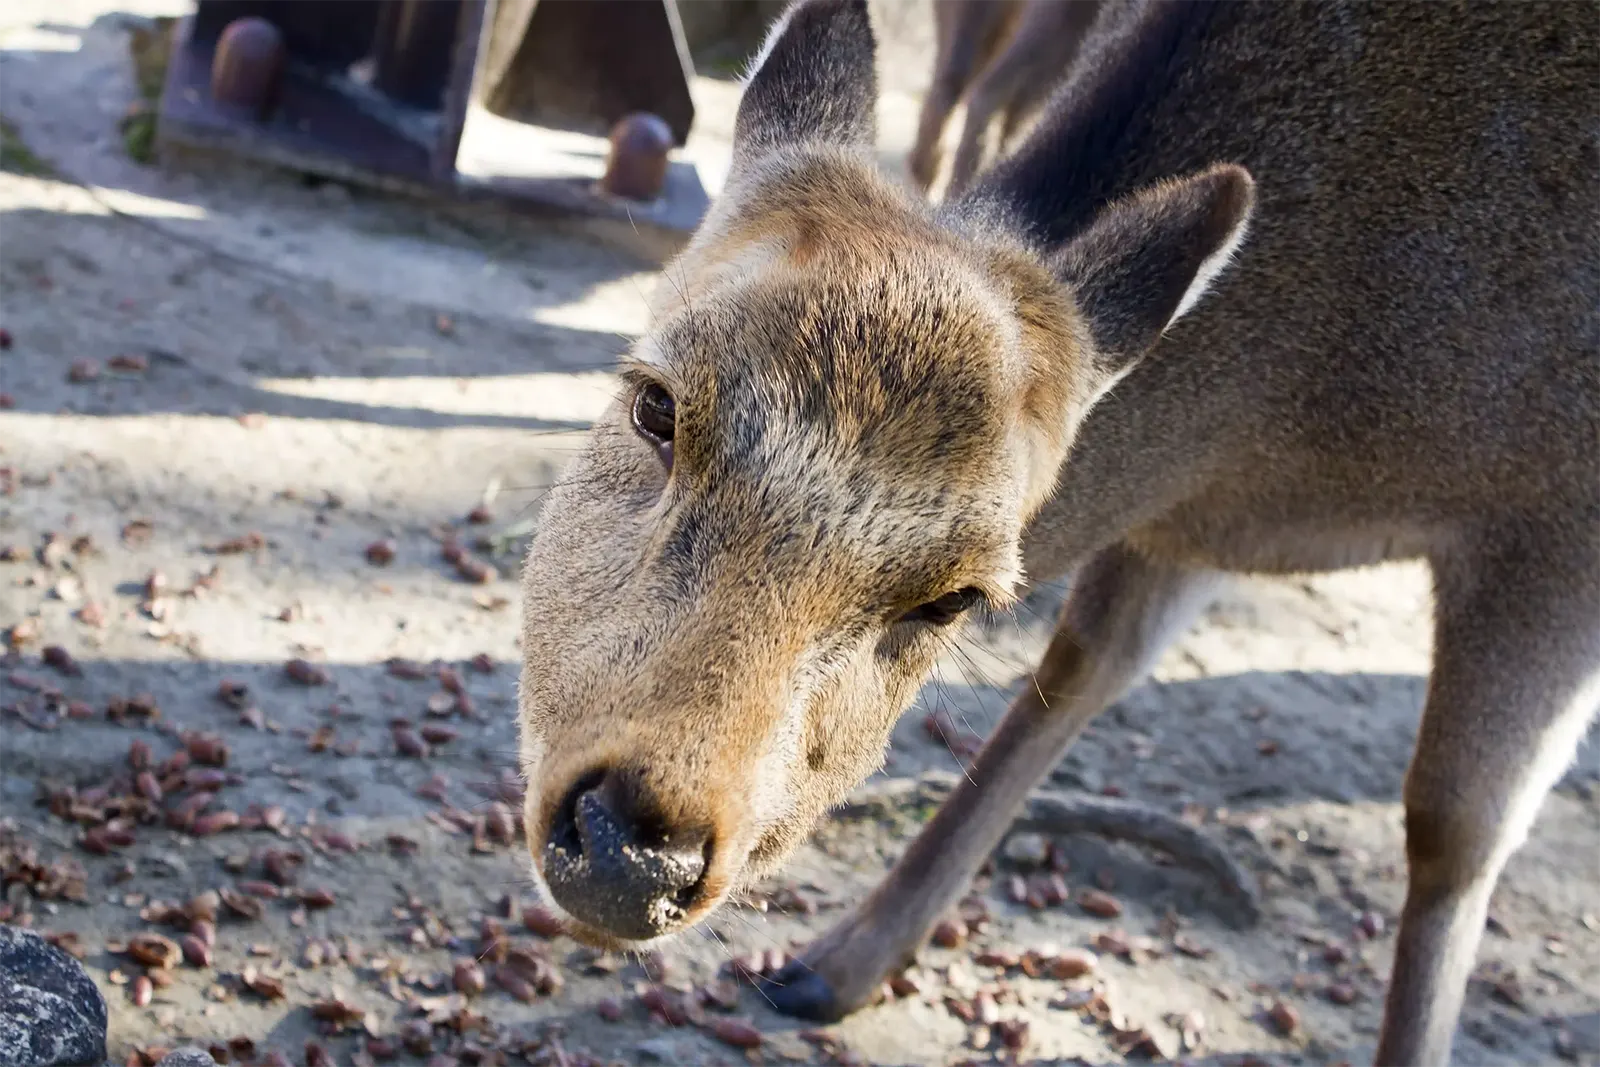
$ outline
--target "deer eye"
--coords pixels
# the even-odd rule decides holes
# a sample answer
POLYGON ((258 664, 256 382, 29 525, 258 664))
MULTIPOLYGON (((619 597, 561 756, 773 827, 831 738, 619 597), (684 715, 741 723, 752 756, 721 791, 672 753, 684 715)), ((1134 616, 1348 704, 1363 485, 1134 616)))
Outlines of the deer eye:
POLYGON ((675 430, 675 404, 671 394, 659 384, 647 383, 636 394, 632 410, 632 419, 635 430, 644 438, 659 449, 668 449, 673 441, 675 430))
POLYGON ((960 616, 983 600, 983 592, 975 587, 967 587, 927 602, 905 613, 896 621, 941 626, 951 624, 960 616))

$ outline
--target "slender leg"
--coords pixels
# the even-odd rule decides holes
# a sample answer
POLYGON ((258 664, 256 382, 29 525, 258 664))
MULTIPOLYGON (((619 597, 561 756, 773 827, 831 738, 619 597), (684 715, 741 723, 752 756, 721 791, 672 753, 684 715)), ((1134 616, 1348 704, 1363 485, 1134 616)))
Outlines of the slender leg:
POLYGON ((1167 567, 1116 547, 1093 560, 1077 578, 1036 676, 1037 686, 1025 686, 956 789, 886 878, 856 911, 820 939, 763 988, 776 1007, 787 1014, 822 1020, 839 1019, 867 1003, 887 976, 908 965, 938 919, 964 894, 973 876, 1006 833, 1026 797, 1090 720, 1146 674, 1167 643, 1186 627, 1212 597, 1216 574, 1167 567))
POLYGON ((1404 791, 1409 880, 1377 1057, 1378 1065, 1445 1065, 1494 888, 1509 857, 1521 846, 1546 796, 1569 764, 1600 703, 1600 544, 1580 530, 1520 536, 1516 542, 1435 563, 1437 612, 1434 662, 1423 720, 1404 791))
POLYGON ((1000 158, 1013 137, 1063 80, 1100 8, 1099 0, 1031 0, 1009 42, 973 82, 957 108, 946 135, 951 143, 941 145, 939 167, 930 182, 942 200, 959 194, 981 173, 1000 158))
POLYGON ((939 141, 952 108, 1004 39, 1004 30, 1017 13, 1015 0, 937 0, 933 6, 936 35, 936 51, 934 75, 922 102, 917 135, 908 158, 908 169, 918 188, 926 191, 936 167, 939 141))

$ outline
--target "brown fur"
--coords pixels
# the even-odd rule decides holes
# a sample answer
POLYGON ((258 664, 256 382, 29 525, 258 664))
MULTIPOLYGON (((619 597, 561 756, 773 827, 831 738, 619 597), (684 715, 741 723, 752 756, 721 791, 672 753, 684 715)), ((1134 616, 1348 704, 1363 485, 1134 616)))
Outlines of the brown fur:
MULTIPOLYGON (((1429 700, 1405 794, 1412 875, 1379 1059, 1436 1063, 1445 1058, 1491 888, 1600 703, 1600 184, 1596 162, 1600 34, 1587 4, 1108 4, 1062 92, 1021 150, 940 209, 911 200, 872 171, 872 40, 862 2, 808 0, 781 20, 746 91, 728 189, 662 287, 653 328, 629 356, 621 399, 546 505, 525 571, 522 721, 533 859, 575 783, 600 769, 627 771, 650 822, 708 843, 709 868, 674 929, 705 917, 734 888, 772 867, 881 757, 891 724, 913 697, 950 631, 900 619, 908 609, 970 586, 1001 609, 1034 581, 1072 572, 1075 586, 1043 665, 951 799, 879 890, 771 992, 786 1011, 832 1018, 858 1007, 911 955, 1004 833, 1016 806, 1091 717, 1137 681, 1228 571, 1287 573, 1422 556, 1436 572, 1439 634, 1429 700), (678 410, 669 463, 629 425, 632 397, 648 381, 667 389, 678 410), (1245 232, 1236 265, 1192 311, 1189 300, 1245 232)), ((584 937, 616 941, 600 924, 578 924, 584 937)))

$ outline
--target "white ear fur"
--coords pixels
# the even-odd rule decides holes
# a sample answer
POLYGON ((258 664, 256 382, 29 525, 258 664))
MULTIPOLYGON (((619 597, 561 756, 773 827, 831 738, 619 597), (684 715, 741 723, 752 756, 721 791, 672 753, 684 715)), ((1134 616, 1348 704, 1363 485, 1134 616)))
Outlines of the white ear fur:
POLYGON ((1248 172, 1234 164, 1219 164, 1199 173, 1149 186, 1107 206, 1058 254, 1057 275, 1072 287, 1101 354, 1116 364, 1140 357, 1182 316, 1190 311, 1221 274, 1245 240, 1254 207, 1254 183, 1248 172))
POLYGON ((1234 228, 1223 245, 1203 261, 1171 317, 1163 329, 1163 333, 1192 310, 1220 275, 1229 267, 1248 233, 1251 217, 1246 213, 1234 228))
POLYGON ((739 80, 741 92, 747 88, 752 80, 768 60, 775 46, 789 27, 796 5, 791 2, 771 24, 760 47, 747 63, 739 80))

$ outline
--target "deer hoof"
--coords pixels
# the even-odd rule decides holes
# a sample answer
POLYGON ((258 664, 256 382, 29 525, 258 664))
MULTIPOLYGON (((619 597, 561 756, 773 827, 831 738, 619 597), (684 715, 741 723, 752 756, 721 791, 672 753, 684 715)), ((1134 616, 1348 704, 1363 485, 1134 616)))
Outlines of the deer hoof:
POLYGON ((792 959, 774 974, 762 979, 760 985, 761 992, 777 1011, 785 1015, 821 1023, 836 1022, 849 1014, 853 1006, 841 1004, 830 981, 800 959, 792 959))

